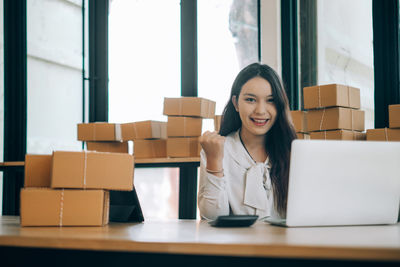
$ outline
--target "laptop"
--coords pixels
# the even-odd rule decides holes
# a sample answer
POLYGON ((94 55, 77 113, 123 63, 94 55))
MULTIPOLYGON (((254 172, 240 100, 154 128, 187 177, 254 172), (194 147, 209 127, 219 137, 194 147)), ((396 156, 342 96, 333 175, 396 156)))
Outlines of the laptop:
POLYGON ((399 217, 400 195, 400 142, 358 141, 309 140, 294 140, 292 145, 286 220, 276 220, 268 217, 266 221, 272 224, 290 227, 305 226, 371 225, 397 223, 399 217))

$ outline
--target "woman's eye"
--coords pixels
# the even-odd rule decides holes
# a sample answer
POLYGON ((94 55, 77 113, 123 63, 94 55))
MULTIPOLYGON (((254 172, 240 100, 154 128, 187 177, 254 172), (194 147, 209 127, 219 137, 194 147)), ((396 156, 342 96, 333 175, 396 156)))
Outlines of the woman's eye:
POLYGON ((255 102, 255 99, 253 98, 246 98, 245 101, 250 102, 255 102))
POLYGON ((274 99, 273 98, 269 98, 268 100, 267 98, 267 102, 272 103, 274 102, 274 99))

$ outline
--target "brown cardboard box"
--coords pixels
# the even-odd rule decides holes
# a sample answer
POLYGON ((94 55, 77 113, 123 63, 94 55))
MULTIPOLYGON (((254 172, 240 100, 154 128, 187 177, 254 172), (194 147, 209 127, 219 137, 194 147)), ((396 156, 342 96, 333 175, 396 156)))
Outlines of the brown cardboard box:
POLYGON ((325 85, 308 87, 303 88, 304 104, 304 109, 312 109, 326 107, 332 107, 336 106, 347 107, 358 109, 360 108, 360 89, 344 85, 336 84, 329 84, 325 85))
POLYGON ((345 130, 332 130, 330 131, 310 132, 310 139, 334 140, 366 140, 366 134, 365 132, 361 132, 345 130))
POLYGON ((360 131, 364 131, 365 115, 364 111, 351 109, 349 108, 336 107, 332 108, 313 110, 309 110, 307 116, 307 125, 308 131, 334 130, 338 129, 353 130, 360 131))
POLYGON ((135 138, 135 123, 133 122, 129 122, 131 123, 124 123, 120 124, 121 130, 121 135, 122 139, 120 140, 125 141, 134 140, 135 138))
POLYGON ((310 139, 310 135, 307 133, 301 133, 297 132, 296 135, 297 135, 297 139, 303 139, 307 140, 310 139))
POLYGON ((215 114, 215 107, 216 103, 210 100, 198 97, 181 97, 179 98, 164 98, 164 109, 163 114, 170 116, 190 116, 206 118, 213 118, 215 114))
POLYGON ((129 191, 133 189, 134 159, 132 155, 121 153, 109 153, 89 151, 76 152, 58 151, 54 151, 53 156, 51 188, 75 188, 96 189, 125 190, 129 191))
POLYGON ((167 156, 166 151, 166 144, 167 140, 165 139, 153 139, 151 140, 135 140, 134 143, 134 152, 135 158, 164 158, 167 156))
POLYGON ((307 111, 295 110, 290 112, 292 113, 291 114, 293 122, 295 127, 295 131, 299 133, 304 133, 308 132, 307 129, 307 111))
POLYGON ((199 137, 182 137, 180 138, 168 138, 167 141, 167 156, 170 157, 199 157, 201 148, 198 138, 199 137))
POLYGON ((165 122, 147 120, 149 121, 145 121, 135 122, 135 140, 142 139, 167 139, 167 123, 165 122))
POLYGON ((219 132, 221 124, 222 115, 218 115, 214 116, 214 131, 219 132))
POLYGON ((78 140, 83 141, 114 141, 118 140, 119 142, 122 138, 121 135, 121 131, 120 124, 109 123, 101 122, 94 123, 82 123, 78 124, 78 140))
POLYGON ((109 212, 109 192, 102 190, 77 190, 73 189, 65 190, 56 190, 48 188, 26 188, 21 190, 21 226, 102 226, 108 224, 109 212))
POLYGON ((127 141, 123 142, 115 141, 99 141, 97 142, 93 141, 90 141, 86 142, 87 146, 87 150, 92 151, 102 152, 121 153, 128 153, 129 151, 128 143, 127 141))
POLYGON ((169 116, 168 115, 167 130, 167 136, 170 137, 188 137, 201 136, 202 130, 202 118, 192 117, 169 116))
POLYGON ((400 129, 393 129, 387 128, 384 128, 380 129, 368 129, 367 132, 367 141, 400 141, 400 129))
POLYGON ((400 128, 400 104, 396 104, 398 105, 389 105, 389 127, 392 128, 400 128))
POLYGON ((52 155, 40 155, 26 154, 25 159, 25 168, 24 187, 50 187, 51 181, 51 175, 52 155))

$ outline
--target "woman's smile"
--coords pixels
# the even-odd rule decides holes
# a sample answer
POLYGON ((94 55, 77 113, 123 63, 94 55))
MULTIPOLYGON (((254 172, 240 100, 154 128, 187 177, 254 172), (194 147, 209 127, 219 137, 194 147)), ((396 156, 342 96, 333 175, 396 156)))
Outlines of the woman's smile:
POLYGON ((254 118, 250 118, 254 123, 257 126, 263 126, 267 124, 269 120, 270 119, 264 119, 254 118))

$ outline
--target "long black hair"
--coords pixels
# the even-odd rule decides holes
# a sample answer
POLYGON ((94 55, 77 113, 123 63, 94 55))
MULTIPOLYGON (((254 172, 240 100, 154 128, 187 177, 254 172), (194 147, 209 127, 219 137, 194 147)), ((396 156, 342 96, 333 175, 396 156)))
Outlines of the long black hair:
POLYGON ((232 132, 236 131, 241 127, 242 123, 239 114, 236 110, 232 102, 233 95, 238 99, 243 86, 246 82, 255 77, 261 77, 268 81, 271 86, 274 102, 277 112, 277 116, 272 128, 265 134, 265 148, 272 166, 270 175, 275 199, 275 207, 282 217, 286 212, 289 172, 291 143, 296 138, 296 134, 291 119, 288 99, 283 85, 277 73, 272 68, 265 64, 253 63, 241 70, 237 76, 232 86, 230 98, 223 111, 221 121, 219 135, 226 136, 232 132))

